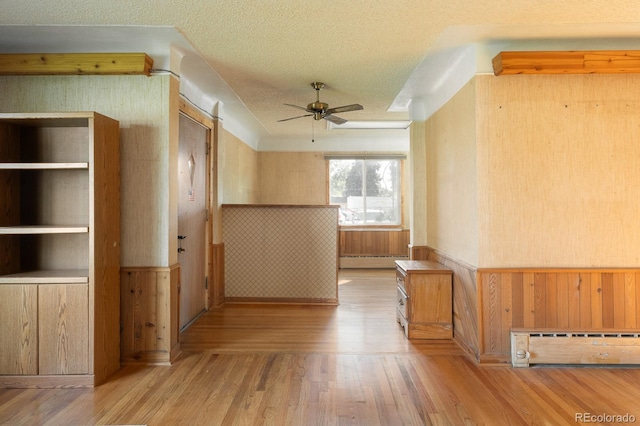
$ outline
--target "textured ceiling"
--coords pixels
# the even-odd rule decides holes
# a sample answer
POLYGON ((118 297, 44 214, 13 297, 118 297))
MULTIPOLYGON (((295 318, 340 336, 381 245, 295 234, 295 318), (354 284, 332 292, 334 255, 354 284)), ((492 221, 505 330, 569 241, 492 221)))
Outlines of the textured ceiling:
MULTIPOLYGON (((320 95, 331 107, 360 102, 365 110, 342 114, 343 118, 358 120, 410 119, 407 106, 413 96, 427 97, 438 92, 436 85, 446 83, 455 66, 468 66, 482 58, 482 52, 469 55, 456 49, 500 40, 497 46, 508 46, 511 40, 534 39, 544 48, 544 40, 554 38, 624 37, 627 41, 640 35, 634 25, 640 21, 640 9, 634 1, 554 0, 500 0, 471 2, 467 0, 377 0, 308 2, 300 0, 268 1, 208 0, 70 0, 46 1, 0 0, 0 47, 0 51, 63 51, 69 49, 105 51, 126 45, 127 50, 154 49, 153 42, 187 43, 227 85, 226 90, 235 95, 256 121, 255 129, 263 139, 280 140, 310 137, 312 118, 306 118, 280 123, 276 120, 298 115, 299 111, 282 103, 304 106, 315 99, 311 81, 324 81, 328 86, 320 95), (75 40, 73 31, 30 38, 23 35, 12 40, 11 26, 38 25, 75 26, 82 26, 82 37, 75 40), (130 26, 136 29, 135 35, 120 40, 98 30, 92 39, 86 31, 94 26, 130 26), (176 33, 158 34, 158 28, 174 28, 176 33), (616 34, 616 26, 627 28, 623 34, 616 34), (453 53, 441 55, 442 49, 453 53)), ((325 131, 325 122, 316 122, 313 128, 318 138, 342 134, 325 131)))

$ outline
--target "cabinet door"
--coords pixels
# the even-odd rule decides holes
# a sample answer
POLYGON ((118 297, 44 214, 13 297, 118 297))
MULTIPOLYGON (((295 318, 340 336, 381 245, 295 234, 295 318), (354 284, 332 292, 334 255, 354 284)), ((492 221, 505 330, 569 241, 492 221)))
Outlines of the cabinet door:
POLYGON ((451 275, 447 274, 412 274, 410 284, 413 297, 412 304, 411 317, 410 321, 422 323, 450 323, 452 320, 452 308, 451 275))
POLYGON ((0 288, 0 374, 9 375, 32 375, 38 373, 37 354, 38 346, 37 335, 37 285, 8 285, 2 284, 0 288))
POLYGON ((71 374, 89 374, 89 332, 88 321, 89 317, 88 306, 88 284, 43 284, 39 286, 38 302, 39 317, 39 375, 71 374))

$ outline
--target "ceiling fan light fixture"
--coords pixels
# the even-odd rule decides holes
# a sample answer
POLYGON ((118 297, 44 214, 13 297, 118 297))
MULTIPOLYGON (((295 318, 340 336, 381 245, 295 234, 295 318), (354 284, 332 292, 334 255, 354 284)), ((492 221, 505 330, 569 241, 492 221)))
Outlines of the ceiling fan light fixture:
POLYGON ((361 110, 362 110, 363 106, 359 104, 344 105, 339 107, 329 108, 329 104, 320 101, 319 96, 319 91, 325 86, 324 83, 318 82, 314 82, 310 84, 316 90, 316 101, 308 104, 306 108, 291 104, 285 103, 285 105, 307 112, 308 114, 277 120, 279 122, 284 122, 303 117, 312 116, 316 120, 320 120, 324 119, 335 124, 342 124, 348 121, 332 114, 361 110))
POLYGON ((327 103, 317 101, 307 105, 307 111, 313 111, 314 113, 314 119, 316 120, 320 120, 324 117, 325 113, 329 106, 327 103))

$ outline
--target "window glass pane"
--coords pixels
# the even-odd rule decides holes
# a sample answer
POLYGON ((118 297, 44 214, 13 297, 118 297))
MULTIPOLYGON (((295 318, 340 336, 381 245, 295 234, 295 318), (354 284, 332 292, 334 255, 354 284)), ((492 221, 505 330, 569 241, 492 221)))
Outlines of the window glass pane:
POLYGON ((330 160, 330 204, 340 204, 340 224, 348 225, 361 223, 359 216, 356 211, 349 208, 348 203, 348 197, 362 196, 362 160, 357 160, 345 159, 343 160, 330 160))
POLYGON ((397 160, 367 160, 368 164, 367 169, 368 174, 367 181, 367 222, 390 224, 394 224, 399 223, 399 193, 397 160))
POLYGON ((329 164, 330 174, 330 194, 331 204, 340 204, 340 225, 374 225, 378 224, 389 225, 400 224, 401 213, 400 208, 400 160, 394 159, 377 160, 373 159, 362 160, 350 159, 332 159, 329 164))

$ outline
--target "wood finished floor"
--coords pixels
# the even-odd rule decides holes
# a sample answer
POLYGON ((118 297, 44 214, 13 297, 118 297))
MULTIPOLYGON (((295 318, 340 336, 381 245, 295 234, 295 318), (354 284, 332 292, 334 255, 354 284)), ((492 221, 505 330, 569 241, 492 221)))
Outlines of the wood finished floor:
POLYGON ((194 425, 511 425, 574 425, 576 413, 619 415, 631 414, 640 422, 640 368, 546 368, 476 367, 452 341, 408 342, 394 319, 395 293, 393 271, 341 271, 340 307, 309 307, 232 305, 206 313, 182 335, 184 355, 172 366, 126 365, 105 384, 95 389, 0 389, 0 424, 19 425, 86 425, 109 424, 194 425))

